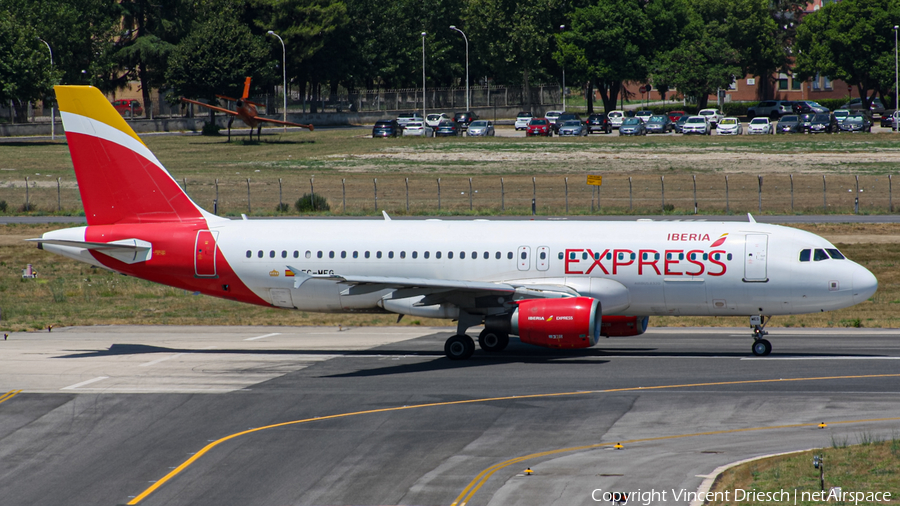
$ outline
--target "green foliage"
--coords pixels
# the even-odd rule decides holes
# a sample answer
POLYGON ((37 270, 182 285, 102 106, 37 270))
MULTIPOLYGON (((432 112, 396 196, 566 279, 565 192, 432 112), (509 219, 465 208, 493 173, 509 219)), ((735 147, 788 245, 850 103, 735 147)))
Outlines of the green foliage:
POLYGON ((19 212, 22 213, 35 211, 37 208, 35 204, 28 202, 30 203, 23 203, 18 209, 19 212))
POLYGON ((216 136, 220 135, 220 130, 223 128, 217 124, 213 122, 204 122, 201 133, 201 135, 208 136, 216 136))
POLYGON ((276 207, 275 209, 277 213, 285 213, 289 212, 290 208, 290 206, 286 203, 279 203, 276 207))
POLYGON ((29 25, 14 12, 0 9, 0 102, 7 103, 11 100, 17 101, 17 109, 40 98, 49 91, 53 81, 47 48, 38 38, 37 32, 33 26, 29 25))
POLYGON ((312 194, 305 194, 295 202, 294 206, 297 211, 302 213, 307 212, 311 212, 330 211, 330 206, 325 197, 319 194, 314 193, 312 194))
POLYGON ((7 212, 8 208, 8 202, 7 204, 6 200, 0 200, 0 212, 5 213, 7 212))

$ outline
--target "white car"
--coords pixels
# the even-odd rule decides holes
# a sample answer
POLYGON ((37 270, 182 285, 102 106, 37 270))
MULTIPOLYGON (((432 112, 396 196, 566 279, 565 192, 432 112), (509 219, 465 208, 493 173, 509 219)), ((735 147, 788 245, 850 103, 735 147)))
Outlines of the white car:
POLYGON ((414 122, 421 122, 425 120, 420 113, 405 113, 398 115, 397 122, 401 128, 405 128, 409 123, 414 122))
POLYGON ((529 112, 520 112, 517 116, 515 122, 515 130, 526 130, 529 122, 533 118, 533 114, 529 112))
POLYGON ((555 124, 559 116, 563 114, 563 111, 548 111, 544 117, 552 124, 550 125, 555 124))
POLYGON ((421 121, 413 121, 407 123, 403 130, 402 136, 412 136, 433 137, 434 133, 434 130, 421 121))
POLYGON ((712 129, 708 119, 706 117, 697 115, 699 116, 692 116, 687 119, 682 128, 682 133, 685 135, 693 134, 710 135, 712 129))
POLYGON ((434 129, 439 125, 441 121, 453 119, 445 113, 434 113, 426 115, 425 124, 434 129))
POLYGON ((624 111, 619 110, 615 110, 608 113, 607 117, 612 129, 618 129, 621 125, 625 118, 625 114, 624 111))
POLYGON ((636 111, 635 116, 636 117, 640 119, 643 123, 647 123, 647 122, 652 115, 653 117, 653 112, 649 110, 639 110, 641 111, 636 111))
POLYGON ((758 117, 751 120, 748 126, 748 134, 774 134, 774 126, 768 117, 758 117))
POLYGON ((739 119, 735 117, 727 117, 719 121, 716 131, 717 131, 717 135, 743 135, 743 126, 739 119))
POLYGON ((713 128, 717 128, 718 123, 724 118, 724 114, 720 110, 712 108, 708 108, 699 111, 698 115, 702 116, 707 117, 713 128))

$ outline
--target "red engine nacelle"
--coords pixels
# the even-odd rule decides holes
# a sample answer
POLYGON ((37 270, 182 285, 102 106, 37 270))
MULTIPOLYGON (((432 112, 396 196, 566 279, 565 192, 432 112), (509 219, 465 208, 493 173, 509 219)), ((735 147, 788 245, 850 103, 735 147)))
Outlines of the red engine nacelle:
POLYGON ((518 306, 510 321, 511 333, 518 335, 522 342, 550 348, 586 348, 596 344, 600 332, 601 312, 599 300, 587 297, 575 297, 556 299, 531 299, 519 301, 518 306))
POLYGON ((647 330, 649 322, 649 316, 603 316, 600 328, 600 334, 607 337, 628 336, 633 336, 642 334, 647 330))

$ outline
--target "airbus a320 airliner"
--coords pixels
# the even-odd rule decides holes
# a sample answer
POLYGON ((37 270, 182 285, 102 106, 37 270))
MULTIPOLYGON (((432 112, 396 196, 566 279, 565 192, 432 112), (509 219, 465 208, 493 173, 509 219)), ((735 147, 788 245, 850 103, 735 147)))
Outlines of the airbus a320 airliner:
POLYGON ((651 315, 750 316, 754 355, 766 355, 772 350, 764 329, 771 316, 818 312, 847 307, 868 299, 878 289, 875 276, 818 235, 790 228, 749 222, 591 222, 390 220, 386 213, 383 220, 231 220, 212 215, 193 202, 97 88, 59 85, 56 92, 88 225, 49 232, 34 240, 45 250, 128 275, 221 298, 265 306, 323 312, 373 312, 457 320, 457 333, 446 341, 445 352, 449 359, 467 359, 476 351, 467 329, 484 324, 477 341, 484 352, 501 352, 515 335, 524 343, 551 348, 586 348, 596 344, 600 336, 634 336, 645 332, 651 315))

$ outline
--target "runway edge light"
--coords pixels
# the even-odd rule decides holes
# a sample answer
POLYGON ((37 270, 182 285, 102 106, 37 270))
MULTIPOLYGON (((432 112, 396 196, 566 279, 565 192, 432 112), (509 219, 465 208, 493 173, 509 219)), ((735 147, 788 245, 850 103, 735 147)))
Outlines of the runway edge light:
POLYGON ((827 426, 828 425, 824 422, 822 422, 818 424, 818 428, 821 429, 825 429, 827 426))
POLYGON ((624 447, 621 443, 617 443, 612 447, 617 450, 621 450, 625 448, 624 447))
POLYGON ((529 476, 533 474, 533 470, 529 467, 528 469, 527 467, 525 471, 524 469, 524 474, 527 476, 529 476))

